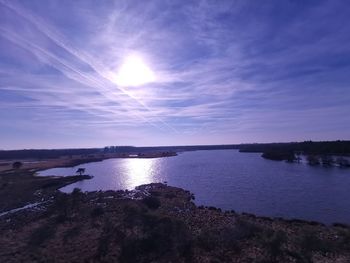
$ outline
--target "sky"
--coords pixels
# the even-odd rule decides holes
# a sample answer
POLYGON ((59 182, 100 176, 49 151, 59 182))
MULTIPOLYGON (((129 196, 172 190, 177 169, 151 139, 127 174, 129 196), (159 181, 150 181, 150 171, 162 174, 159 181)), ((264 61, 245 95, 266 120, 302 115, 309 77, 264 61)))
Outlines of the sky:
POLYGON ((0 149, 98 147, 109 145, 132 145, 136 146, 221 144, 350 139, 350 6, 347 0, 312 1, 298 0, 252 1, 248 0, 214 1, 177 1, 173 0, 143 1, 126 0, 80 1, 61 0, 31 1, 0 0, 0 149))

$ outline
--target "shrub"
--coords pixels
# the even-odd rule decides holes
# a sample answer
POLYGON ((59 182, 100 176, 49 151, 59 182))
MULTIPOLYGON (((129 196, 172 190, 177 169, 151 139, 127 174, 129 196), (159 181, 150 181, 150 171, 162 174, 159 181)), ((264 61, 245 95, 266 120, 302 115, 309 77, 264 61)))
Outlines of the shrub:
POLYGON ((112 223, 107 217, 106 220, 104 222, 102 232, 99 241, 96 256, 98 258, 100 258, 106 255, 107 255, 113 235, 113 232, 114 228, 112 223))
POLYGON ((142 201, 148 208, 153 209, 157 209, 161 204, 160 200, 156 197, 152 196, 148 196, 150 197, 145 197, 142 201))
POLYGON ((335 243, 328 240, 323 240, 319 238, 316 232, 310 231, 305 231, 307 232, 303 233, 300 239, 301 256, 307 260, 311 260, 313 251, 314 252, 318 252, 323 253, 334 252, 336 248, 335 243))
POLYGON ((150 196, 161 196, 161 193, 158 191, 153 191, 152 189, 149 193, 152 195, 150 196))
POLYGON ((217 229, 207 228, 208 229, 203 229, 196 239, 198 246, 207 251, 211 251, 216 249, 219 248, 226 250, 233 250, 237 252, 240 250, 238 240, 239 242, 239 238, 237 238, 236 232, 234 228, 228 228, 224 227, 226 228, 217 229))
POLYGON ((20 169, 23 165, 23 163, 18 161, 14 162, 12 165, 13 169, 20 169))
POLYGON ((344 229, 338 232, 338 234, 339 238, 337 244, 337 248, 342 249, 349 251, 350 251, 350 231, 344 229))
POLYGON ((103 213, 104 215, 104 209, 101 207, 96 207, 92 210, 91 215, 93 217, 97 217, 102 215, 103 213))
POLYGON ((65 233, 63 239, 65 242, 76 236, 78 236, 81 232, 81 226, 75 226, 75 227, 68 229, 65 233))
POLYGON ((273 160, 280 161, 285 160, 288 162, 294 162, 296 159, 296 157, 294 153, 294 152, 275 151, 267 151, 262 154, 262 156, 263 158, 273 160))
POLYGON ((239 240, 248 239, 258 235, 260 233, 261 233, 263 229, 261 227, 254 223, 247 221, 248 220, 237 219, 234 230, 235 230, 235 234, 237 239, 239 240))
POLYGON ((321 158, 322 165, 325 166, 332 166, 334 164, 334 160, 332 156, 328 155, 323 155, 321 158))
POLYGON ((29 245, 34 246, 38 246, 42 244, 45 241, 51 238, 55 235, 56 229, 54 224, 50 223, 46 224, 45 224, 34 230, 30 236, 29 241, 29 245))
POLYGON ((79 209, 79 205, 78 205, 80 200, 81 200, 84 195, 84 192, 83 194, 80 188, 74 188, 71 194, 71 204, 72 208, 77 209, 79 209))
POLYGON ((61 193, 57 195, 56 196, 52 205, 48 207, 47 212, 46 210, 47 215, 53 214, 57 214, 56 221, 58 223, 62 223, 68 218, 70 203, 70 196, 67 194, 63 194, 61 193))
POLYGON ((333 223, 334 228, 335 227, 344 228, 350 228, 350 226, 346 224, 342 223, 333 223))
POLYGON ((74 196, 78 196, 82 194, 82 192, 80 188, 74 188, 71 194, 74 196))
POLYGON ((203 229, 198 236, 196 240, 197 245, 203 249, 209 251, 219 249, 219 250, 228 251, 240 252, 240 241, 247 239, 252 238, 256 236, 262 232, 262 228, 250 222, 238 218, 234 227, 212 228, 203 229))
POLYGON ((350 163, 349 160, 348 160, 343 157, 339 157, 336 159, 336 163, 341 167, 350 167, 350 163))
POLYGON ((264 245, 267 251, 271 257, 270 261, 276 261, 277 257, 282 255, 283 253, 282 247, 283 245, 287 240, 286 234, 284 232, 280 231, 275 231, 269 230, 264 233, 262 242, 264 245))
POLYGON ((131 228, 135 226, 136 225, 140 225, 146 219, 144 219, 147 208, 144 207, 142 210, 142 207, 133 204, 129 204, 123 208, 124 218, 124 223, 126 227, 130 227, 131 228))
POLYGON ((119 257, 120 262, 184 262, 180 259, 190 259, 192 255, 192 245, 189 232, 183 222, 175 220, 165 217, 166 218, 152 216, 147 219, 153 222, 149 222, 144 221, 141 225, 144 232, 142 235, 132 235, 125 239, 123 243, 120 258, 119 257))
POLYGON ((164 196, 167 198, 171 199, 176 197, 177 196, 173 193, 166 193, 164 196))
POLYGON ((320 163, 320 161, 318 157, 313 155, 308 155, 307 157, 307 161, 309 165, 319 165, 320 163))

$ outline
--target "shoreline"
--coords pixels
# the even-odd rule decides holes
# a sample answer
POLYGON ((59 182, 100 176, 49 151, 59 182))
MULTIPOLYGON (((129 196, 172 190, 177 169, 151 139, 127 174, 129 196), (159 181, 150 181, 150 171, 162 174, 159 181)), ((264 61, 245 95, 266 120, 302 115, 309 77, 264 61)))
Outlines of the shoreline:
MULTIPOLYGON (((36 173, 41 170, 30 169, 32 170, 22 170, 0 173, 0 213, 6 212, 5 210, 17 209, 28 204, 29 203, 38 201, 40 198, 47 200, 57 192, 61 192, 59 189, 71 184, 84 180, 88 180, 93 178, 93 176, 87 175, 79 175, 57 176, 53 175, 43 176, 38 176, 36 173), (4 190, 8 184, 9 180, 12 190, 5 192, 4 190), (8 204, 7 209, 4 209, 4 204, 8 204), (23 198, 16 195, 24 196, 23 198), (22 191, 24 187, 25 192, 22 191)), ((290 217, 291 218, 276 216, 278 217, 263 215, 259 215, 249 212, 241 211, 239 213, 245 216, 258 219, 270 221, 278 220, 293 223, 297 222, 311 225, 334 226, 332 225, 342 226, 346 228, 350 226, 350 222, 340 222, 336 221, 327 223, 311 219, 305 219, 290 217)), ((198 204, 199 209, 208 209, 221 211, 225 213, 232 211, 234 211, 234 209, 225 210, 214 206, 206 206, 198 204)), ((62 167, 72 167, 78 165, 81 163, 86 163, 86 159, 75 162, 71 165, 61 166, 62 167)), ((109 191, 128 191, 125 189, 120 189, 118 190, 106 190, 109 191)), ((89 162, 98 162, 95 158, 89 162)))
POLYGON ((36 171, 30 170, 22 170, 20 171, 13 171, 4 173, 0 173, 0 213, 19 208, 30 203, 39 202, 48 200, 59 191, 60 188, 76 182, 93 178, 88 175, 77 175, 61 177, 53 176, 40 177, 35 175, 36 171))
MULTIPOLYGON (((99 162, 107 159, 118 158, 158 158, 175 156, 179 153, 171 152, 157 152, 155 153, 141 154, 137 155, 133 154, 108 154, 83 156, 68 158, 69 157, 54 159, 45 163, 44 168, 40 162, 29 162, 31 166, 30 168, 0 172, 0 190, 6 189, 9 180, 12 189, 10 195, 8 190, 9 197, 3 190, 0 196, 0 212, 6 212, 4 208, 8 201, 7 210, 19 208, 33 201, 38 200, 37 192, 43 192, 39 198, 47 198, 63 187, 82 180, 91 179, 88 175, 50 176, 37 176, 36 173, 43 170, 62 167, 73 167, 82 164, 93 162, 99 162), (16 195, 23 195, 23 198, 16 195)), ((312 219, 288 218, 260 215, 256 215, 252 213, 244 212, 244 210, 240 213, 253 218, 255 218, 270 220, 280 220, 288 222, 300 222, 312 225, 326 225, 328 226, 335 225, 347 227, 350 222, 339 222, 335 221, 326 223, 312 219)), ((211 206, 208 206, 213 209, 220 210, 222 209, 211 206)), ((203 207, 201 204, 199 207, 203 207)))
MULTIPOLYGON (((39 170, 25 170, 18 174, 14 173, 0 173, 0 183, 4 181, 2 177, 4 176, 13 178, 13 176, 18 176, 17 180, 22 180, 23 175, 25 175, 25 180, 31 179, 28 183, 32 185, 32 189, 28 189, 31 193, 32 197, 25 200, 21 200, 16 204, 8 207, 10 208, 6 210, 17 209, 28 204, 28 203, 35 202, 41 198, 42 201, 49 199, 58 192, 62 193, 59 189, 66 186, 80 181, 93 179, 93 176, 87 175, 80 175, 58 176, 53 175, 47 176, 37 176, 36 173, 39 170), (36 179, 43 179, 36 182, 36 179), (43 192, 38 195, 38 192, 43 192)), ((312 225, 327 226, 338 226, 346 228, 350 228, 350 222, 337 222, 325 223, 315 220, 311 220, 296 218, 274 217, 273 216, 257 215, 253 213, 243 211, 238 213, 233 209, 226 210, 213 206, 195 205, 200 209, 216 210, 224 213, 228 213, 232 211, 246 217, 255 218, 260 220, 273 221, 279 221, 312 225)), ((107 190, 91 191, 94 192, 113 192, 126 191, 131 193, 143 185, 139 186, 136 186, 134 190, 121 189, 117 190, 107 190)), ((19 189, 16 189, 11 192, 13 196, 8 196, 8 199, 15 199, 16 195, 20 192, 19 189)), ((8 203, 3 197, 0 201, 0 208, 4 207, 3 206, 1 201, 8 203)), ((8 212, 3 209, 0 209, 0 213, 8 212)), ((162 184, 164 183, 149 183, 152 184, 162 184)), ((72 166, 80 165, 78 163, 72 166)), ((167 182, 163 185, 167 186, 167 182)), ((0 186, 0 190, 2 190, 1 184, 0 186)), ((191 192, 191 196, 195 196, 191 192)), ((183 191, 190 192, 183 189, 183 191)), ((70 167, 69 165, 64 167, 70 167)), ((16 188, 16 184, 14 184, 15 188, 16 188)), ((22 185, 18 186, 22 188, 22 185)))
POLYGON ((118 158, 133 159, 137 158, 141 159, 148 158, 161 158, 177 156, 179 154, 176 152, 150 152, 148 153, 137 153, 139 154, 131 153, 102 153, 85 155, 69 156, 62 156, 58 158, 46 159, 33 159, 29 161, 27 160, 16 160, 18 159, 10 160, 2 160, 2 164, 0 167, 0 173, 10 173, 14 171, 12 167, 12 163, 16 161, 21 161, 23 165, 18 171, 34 171, 36 172, 44 170, 53 168, 66 167, 73 167, 81 164, 93 162, 99 162, 104 160, 118 158))

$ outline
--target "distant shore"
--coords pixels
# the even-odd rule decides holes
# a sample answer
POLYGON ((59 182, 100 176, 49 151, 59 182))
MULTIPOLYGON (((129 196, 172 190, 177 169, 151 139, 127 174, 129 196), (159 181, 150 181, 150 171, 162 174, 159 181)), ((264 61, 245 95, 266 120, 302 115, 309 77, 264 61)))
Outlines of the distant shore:
POLYGON ((12 165, 16 160, 22 163, 20 170, 26 170, 37 171, 60 167, 71 167, 79 165, 85 163, 102 161, 107 159, 118 158, 158 158, 175 156, 178 154, 175 152, 166 151, 164 152, 154 152, 132 153, 100 153, 84 155, 74 155, 62 156, 58 158, 44 159, 32 159, 20 160, 16 159, 10 160, 0 160, 0 172, 11 172, 13 169, 12 165))

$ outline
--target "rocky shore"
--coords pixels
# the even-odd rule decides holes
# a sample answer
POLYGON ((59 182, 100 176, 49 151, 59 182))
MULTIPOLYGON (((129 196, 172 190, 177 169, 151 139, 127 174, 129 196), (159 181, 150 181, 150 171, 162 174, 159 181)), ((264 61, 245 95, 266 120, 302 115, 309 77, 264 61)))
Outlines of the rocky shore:
POLYGON ((17 212, 0 216, 0 262, 345 262, 350 262, 350 230, 346 225, 327 226, 314 222, 265 218, 247 214, 239 214, 232 211, 222 211, 213 207, 196 206, 193 202, 194 196, 186 190, 161 184, 151 184, 138 187, 132 191, 81 192, 77 189, 71 194, 55 192, 49 201, 37 209, 24 209, 17 212))

